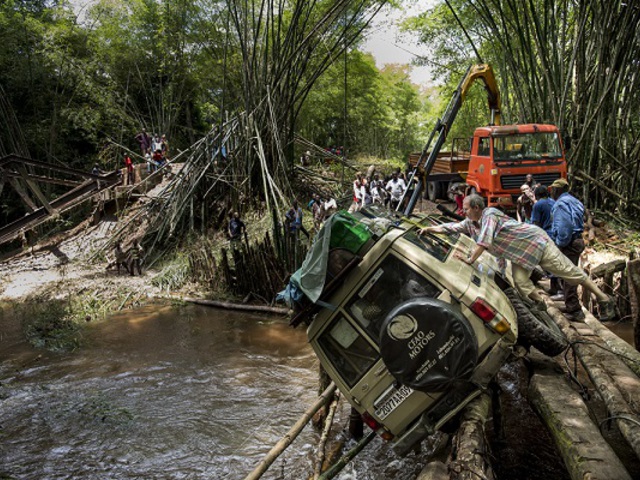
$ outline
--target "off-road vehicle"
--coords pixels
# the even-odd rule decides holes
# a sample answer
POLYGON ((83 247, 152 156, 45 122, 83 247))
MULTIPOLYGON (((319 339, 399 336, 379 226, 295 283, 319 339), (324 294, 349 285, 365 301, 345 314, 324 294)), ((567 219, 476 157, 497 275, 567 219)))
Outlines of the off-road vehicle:
POLYGON ((417 234, 419 228, 440 223, 447 219, 440 216, 413 216, 406 218, 378 209, 366 208, 352 215, 341 211, 329 219, 319 233, 303 267, 294 274, 284 295, 299 310, 291 324, 307 323, 309 340, 323 367, 345 397, 362 415, 365 422, 387 440, 392 440, 394 450, 401 455, 456 416, 466 404, 481 393, 509 356, 518 339, 519 325, 521 342, 528 346, 532 344, 552 356, 565 349, 566 340, 533 317, 527 306, 500 273, 495 258, 485 252, 473 267, 456 258, 455 252, 470 253, 476 244, 465 235, 417 234))

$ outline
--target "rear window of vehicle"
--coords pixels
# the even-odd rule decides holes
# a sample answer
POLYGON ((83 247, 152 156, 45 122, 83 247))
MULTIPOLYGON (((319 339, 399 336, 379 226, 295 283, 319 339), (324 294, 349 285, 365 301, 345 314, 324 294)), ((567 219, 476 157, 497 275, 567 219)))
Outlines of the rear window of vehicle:
POLYGON ((414 229, 404 234, 404 238, 413 244, 437 259, 442 262, 444 262, 458 239, 459 234, 449 234, 446 240, 439 236, 434 234, 417 235, 414 229))
POLYGON ((440 290, 399 258, 393 255, 388 255, 372 273, 360 289, 347 304, 347 311, 352 315, 377 344, 379 342, 381 326, 389 312, 400 303, 415 297, 429 297, 434 298, 440 295, 440 290))
POLYGON ((366 373, 379 358, 379 354, 374 348, 345 317, 339 316, 321 335, 317 341, 329 360, 349 387, 353 387, 358 380, 366 373))

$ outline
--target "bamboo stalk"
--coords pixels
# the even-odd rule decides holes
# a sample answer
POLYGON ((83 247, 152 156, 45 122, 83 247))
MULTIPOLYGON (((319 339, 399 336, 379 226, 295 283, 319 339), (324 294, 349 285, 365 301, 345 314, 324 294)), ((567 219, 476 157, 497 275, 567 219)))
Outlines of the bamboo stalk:
POLYGON ((289 310, 285 308, 256 305, 250 305, 238 304, 227 302, 193 298, 189 297, 177 297, 177 299, 196 304, 220 308, 236 310, 271 313, 285 315, 289 314, 289 310))
POLYGON ((322 467, 325 457, 325 449, 329 433, 332 426, 334 417, 339 401, 339 395, 337 392, 330 406, 328 414, 326 418, 322 434, 318 446, 316 461, 313 479, 317 480, 321 473, 322 467))
POLYGON ((333 395, 336 389, 336 385, 332 382, 325 390, 318 399, 315 404, 309 408, 289 431, 270 451, 250 474, 244 480, 256 480, 262 477, 269 467, 293 441, 299 434, 312 417, 322 406, 326 404, 333 395))

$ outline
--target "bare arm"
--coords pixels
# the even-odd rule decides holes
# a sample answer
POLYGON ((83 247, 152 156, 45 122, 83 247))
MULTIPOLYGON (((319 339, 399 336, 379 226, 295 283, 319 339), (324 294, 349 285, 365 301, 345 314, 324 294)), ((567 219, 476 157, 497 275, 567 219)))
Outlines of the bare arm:
POLYGON ((486 249, 486 247, 479 245, 477 245, 475 249, 469 257, 466 257, 464 254, 460 253, 457 254, 456 257, 466 263, 470 265, 472 265, 481 255, 486 249))

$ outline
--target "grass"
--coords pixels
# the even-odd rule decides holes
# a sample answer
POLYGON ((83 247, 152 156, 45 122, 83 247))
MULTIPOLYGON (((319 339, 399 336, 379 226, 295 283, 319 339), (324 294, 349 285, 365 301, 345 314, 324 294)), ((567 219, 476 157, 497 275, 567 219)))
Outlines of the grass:
POLYGON ((25 336, 30 343, 37 348, 60 352, 68 352, 73 351, 83 345, 83 330, 87 322, 104 320, 108 314, 119 310, 130 295, 126 288, 121 288, 108 292, 108 301, 97 290, 73 295, 63 298, 54 298, 52 291, 43 293, 29 297, 22 302, 13 304, 15 313, 21 322, 25 336))
MULTIPOLYGON (((180 249, 173 257, 164 262, 159 273, 152 278, 151 283, 164 291, 174 291, 179 289, 191 280, 191 266, 190 266, 188 249, 180 249)), ((191 248, 197 248, 196 244, 191 248)))
POLYGON ((73 351, 81 345, 82 335, 81 323, 74 319, 69 301, 59 300, 38 296, 29 299, 23 303, 16 305, 15 309, 17 316, 21 319, 24 332, 27 339, 33 346, 53 351, 73 351))

